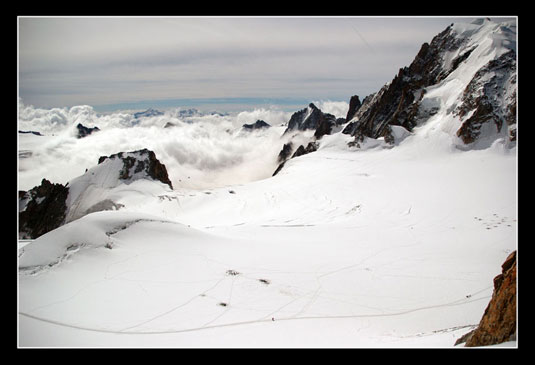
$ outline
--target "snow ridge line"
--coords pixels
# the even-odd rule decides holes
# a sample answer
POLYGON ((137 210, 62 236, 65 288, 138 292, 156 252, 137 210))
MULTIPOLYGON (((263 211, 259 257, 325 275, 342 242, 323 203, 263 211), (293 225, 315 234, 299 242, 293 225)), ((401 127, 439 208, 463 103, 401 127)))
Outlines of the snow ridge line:
MULTIPOLYGON (((229 323, 176 330, 144 331, 127 331, 100 329, 70 324, 35 316, 27 313, 20 312, 17 314, 39 321, 64 327, 102 333, 120 334, 129 335, 150 335, 184 333, 217 328, 229 327, 252 324, 259 323, 273 322, 273 319, 262 319, 229 323)), ((345 315, 323 316, 288 317, 286 318, 277 318, 276 321, 308 320, 319 319, 342 319, 361 318, 384 317, 403 315, 423 310, 450 306, 454 306, 466 304, 490 298, 490 296, 486 296, 477 299, 461 302, 457 300, 453 302, 443 304, 426 306, 407 310, 399 312, 378 314, 345 315)))

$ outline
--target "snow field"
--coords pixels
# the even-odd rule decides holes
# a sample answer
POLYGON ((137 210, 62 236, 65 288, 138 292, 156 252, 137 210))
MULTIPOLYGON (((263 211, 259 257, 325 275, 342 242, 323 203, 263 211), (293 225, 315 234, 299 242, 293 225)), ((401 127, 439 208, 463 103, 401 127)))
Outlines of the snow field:
POLYGON ((121 201, 123 210, 92 213, 26 245, 19 263, 29 260, 49 236, 54 238, 56 250, 47 259, 53 263, 78 238, 64 232, 83 232, 82 225, 90 223, 95 244, 83 246, 51 268, 45 267, 35 275, 23 275, 19 278, 20 346, 265 347, 453 347, 454 340, 478 323, 492 293, 492 280, 506 255, 516 248, 515 153, 491 150, 452 153, 439 148, 427 155, 412 144, 402 144, 394 149, 373 149, 361 153, 328 148, 291 160, 277 177, 240 185, 203 191, 166 191, 159 182, 143 199, 140 188, 136 200, 125 192, 121 201))

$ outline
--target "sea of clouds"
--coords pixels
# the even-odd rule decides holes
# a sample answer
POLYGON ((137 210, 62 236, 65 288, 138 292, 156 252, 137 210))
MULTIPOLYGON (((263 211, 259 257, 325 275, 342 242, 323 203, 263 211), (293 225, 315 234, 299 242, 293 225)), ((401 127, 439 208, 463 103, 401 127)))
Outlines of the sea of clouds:
MULTIPOLYGON (((63 184, 84 173, 86 169, 96 165, 100 156, 146 148, 154 151, 157 157, 166 167, 174 188, 206 189, 254 181, 270 177, 278 166, 277 157, 283 145, 291 137, 282 135, 293 112, 283 111, 276 106, 226 114, 212 113, 207 114, 183 108, 165 110, 163 115, 135 118, 133 111, 121 111, 103 114, 96 112, 93 107, 86 105, 63 108, 44 109, 26 105, 19 98, 18 130, 39 132, 42 136, 18 133, 18 176, 19 190, 27 190, 39 184, 43 178, 63 184), (87 127, 98 127, 100 131, 81 139, 76 138, 78 122, 87 127), (262 120, 270 124, 271 128, 249 132, 242 129, 242 125, 253 123, 257 120, 262 120)), ((323 111, 339 117, 346 117, 348 102, 314 101, 315 105, 323 111)))

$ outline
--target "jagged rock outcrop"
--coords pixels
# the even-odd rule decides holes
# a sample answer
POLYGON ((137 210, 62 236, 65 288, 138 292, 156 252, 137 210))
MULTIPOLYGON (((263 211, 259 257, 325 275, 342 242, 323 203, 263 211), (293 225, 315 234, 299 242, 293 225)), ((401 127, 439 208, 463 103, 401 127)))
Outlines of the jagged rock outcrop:
POLYGON ((130 180, 134 175, 139 174, 143 177, 147 176, 168 185, 173 190, 172 184, 168 176, 166 168, 156 157, 153 151, 146 149, 126 153, 122 152, 108 156, 101 156, 98 161, 98 165, 109 159, 121 159, 123 164, 119 174, 119 180, 130 180))
POLYGON ((272 176, 277 175, 282 169, 287 161, 290 159, 297 157, 316 151, 319 147, 319 143, 315 141, 312 141, 307 144, 307 146, 301 145, 293 152, 293 144, 290 142, 284 145, 283 148, 279 154, 278 159, 279 165, 275 171, 272 176))
POLYGON ((279 164, 277 168, 272 175, 273 176, 277 175, 284 166, 285 162, 289 159, 292 154, 293 150, 293 144, 291 141, 283 145, 283 147, 279 153, 277 160, 278 164, 279 164))
POLYGON ((293 149, 293 143, 291 142, 289 142, 285 144, 284 143, 283 147, 279 153, 277 160, 280 164, 281 163, 285 161, 291 156, 293 149))
MULTIPOLYGON (((321 139, 324 135, 330 135, 337 129, 339 130, 341 125, 345 123, 346 118, 337 118, 333 115, 329 113, 324 113, 311 102, 308 107, 294 113, 291 117, 287 128, 283 134, 284 135, 292 131, 299 131, 314 130, 314 134, 311 141, 308 142, 307 146, 300 145, 294 153, 292 142, 285 144, 279 154, 278 159, 279 165, 272 176, 275 176, 283 168, 285 163, 288 159, 312 152, 316 151, 318 147, 317 141, 321 139)), ((358 95, 355 99, 358 100, 358 95)))
POLYGON ((324 130, 331 126, 336 124, 337 118, 333 115, 328 113, 324 113, 311 102, 308 107, 298 111, 293 114, 288 122, 288 126, 284 133, 285 134, 291 131, 295 131, 316 130, 320 127, 324 130))
MULTIPOLYGON (((507 90, 511 89, 510 86, 516 84, 516 54, 513 49, 498 58, 491 61, 478 71, 463 92, 462 104, 457 108, 456 112, 463 122, 456 134, 467 144, 472 143, 479 137, 481 129, 484 125, 493 123, 497 133, 506 125, 508 128, 516 124, 516 88, 507 94, 507 90)), ((509 129, 508 134, 511 141, 516 141, 516 134, 509 129)))
POLYGON ((92 128, 86 127, 80 123, 76 126, 77 130, 77 134, 76 137, 79 138, 83 138, 95 132, 97 132, 101 130, 97 127, 96 126, 92 128))
POLYGON ((485 311, 477 328, 460 338, 455 345, 465 342, 465 347, 486 346, 496 344, 512 340, 516 337, 516 306, 517 266, 516 262, 517 252, 513 251, 506 259, 502 266, 502 273, 494 278, 494 289, 492 297, 485 311))
POLYGON ((354 118, 358 110, 362 105, 358 95, 355 95, 350 98, 349 107, 345 120, 349 122, 350 120, 354 118))
POLYGON ((299 146, 294 153, 291 158, 299 157, 300 156, 316 151, 318 148, 318 143, 316 142, 309 142, 307 146, 305 148, 303 144, 299 146))
POLYGON ((354 136, 356 141, 361 141, 365 138, 384 138, 387 143, 394 143, 391 126, 400 126, 411 132, 417 125, 424 123, 443 107, 442 115, 456 117, 459 122, 456 134, 466 145, 479 139, 482 126, 494 123, 494 134, 501 132, 503 125, 507 125, 509 140, 514 141, 516 137, 516 71, 515 32, 505 24, 492 23, 488 20, 482 20, 466 25, 451 25, 432 39, 431 43, 424 43, 412 63, 407 67, 401 68, 392 81, 384 86, 369 102, 364 102, 356 111, 350 110, 353 120, 344 128, 343 133, 354 136), (444 94, 433 99, 427 98, 427 93, 443 86, 444 94), (447 83, 456 82, 455 87, 447 83))
POLYGON ((272 127, 271 126, 271 125, 262 120, 258 120, 254 123, 250 124, 245 124, 241 127, 245 130, 249 131, 263 129, 272 127))
POLYGON ((40 186, 36 186, 27 192, 19 191, 19 238, 36 238, 60 226, 90 213, 105 210, 117 210, 125 205, 115 202, 115 195, 109 191, 124 183, 129 184, 136 180, 143 179, 157 180, 173 188, 165 166, 156 157, 154 152, 147 149, 132 152, 122 152, 99 158, 98 165, 88 170, 82 175, 70 181, 66 185, 54 184, 44 178, 40 186))
POLYGON ((367 137, 374 138, 384 137, 388 139, 391 135, 390 125, 399 125, 410 131, 416 124, 416 118, 418 110, 418 99, 422 97, 421 89, 433 85, 446 75, 442 71, 441 55, 445 49, 455 43, 455 38, 448 28, 434 37, 431 44, 425 43, 421 46, 420 50, 409 67, 401 68, 395 78, 380 91, 374 101, 358 120, 347 125, 343 132, 359 138, 367 137))
POLYGON ((66 201, 69 192, 69 188, 61 184, 52 184, 48 179, 43 179, 40 185, 35 187, 28 191, 19 191, 19 238, 25 238, 34 239, 60 226, 64 222, 66 210, 66 201))

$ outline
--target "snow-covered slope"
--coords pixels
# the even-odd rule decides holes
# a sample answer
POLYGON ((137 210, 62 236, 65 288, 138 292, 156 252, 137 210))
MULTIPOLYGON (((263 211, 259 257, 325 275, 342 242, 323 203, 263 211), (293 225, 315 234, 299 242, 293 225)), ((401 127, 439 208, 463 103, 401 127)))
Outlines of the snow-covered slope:
POLYGON ((39 238, 23 248, 18 262, 21 268, 19 280, 20 346, 125 346, 202 347, 235 346, 240 347, 333 346, 338 347, 453 346, 454 340, 477 324, 492 292, 492 281, 506 255, 516 248, 516 154, 498 149, 452 153, 446 149, 432 153, 413 144, 358 153, 340 150, 334 140, 331 147, 290 160, 284 170, 273 179, 202 192, 170 191, 165 198, 155 197, 148 191, 126 210, 100 212, 87 215, 39 238))
MULTIPOLYGON (((465 100, 462 93, 478 73, 475 68, 471 75, 454 71, 423 91, 417 105, 432 110, 426 121, 419 120, 410 133, 401 125, 390 125, 395 144, 385 143, 384 136, 366 137, 356 149, 353 135, 340 133, 322 136, 317 151, 288 160, 282 170, 274 177, 200 190, 166 184, 144 178, 121 183, 118 178, 124 167, 117 159, 108 159, 70 182, 70 222, 19 248, 19 346, 27 347, 453 347, 457 338, 477 326, 493 292, 493 280, 506 256, 517 248, 517 144, 493 134, 485 143, 462 145, 456 133, 462 121, 454 112, 465 100), (105 211, 90 210, 99 203, 115 206, 105 211), (74 220, 76 211, 86 213, 74 220)), ((507 41, 493 23, 453 25, 449 31, 471 35, 478 47, 490 40, 506 55, 507 41)), ((475 48, 462 62, 475 66, 474 56, 484 66, 495 57, 475 48)), ((453 53, 444 59, 445 67, 460 58, 453 53)), ((286 140, 275 138, 274 157, 286 140)), ((509 82, 495 82, 507 96, 509 82)), ((272 138, 262 132, 242 138, 272 138)), ((90 139, 105 138, 105 128, 90 139)), ((152 136, 165 136, 157 130, 146 130, 152 136)), ((496 80, 510 79, 495 71, 496 80)), ((136 174, 133 165, 127 175, 136 174)))
POLYGON ((424 43, 411 65, 400 69, 398 75, 371 98, 367 100, 346 127, 344 133, 355 136, 357 142, 361 142, 366 138, 383 138, 390 143, 394 142, 392 126, 399 126, 411 131, 417 128, 423 128, 422 133, 445 133, 452 136, 452 143, 460 149, 487 148, 498 139, 514 143, 516 139, 516 25, 511 22, 493 22, 487 19, 481 19, 469 24, 453 24, 432 39, 430 44, 424 43))
POLYGON ((75 220, 89 213, 103 210, 118 209, 125 206, 121 199, 126 195, 131 196, 138 194, 147 195, 145 194, 163 195, 167 191, 172 189, 172 185, 168 178, 166 169, 156 158, 154 152, 145 149, 137 151, 116 154, 109 156, 102 156, 99 160, 99 164, 87 171, 82 175, 68 182, 69 192, 66 202, 67 209, 65 223, 75 220))

